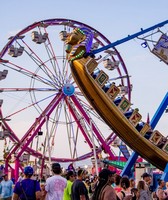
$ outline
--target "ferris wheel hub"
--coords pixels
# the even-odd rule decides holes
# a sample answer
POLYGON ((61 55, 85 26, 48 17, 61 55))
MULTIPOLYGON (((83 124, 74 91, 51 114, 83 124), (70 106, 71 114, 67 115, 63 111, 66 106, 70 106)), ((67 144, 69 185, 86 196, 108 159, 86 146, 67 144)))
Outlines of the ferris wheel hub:
POLYGON ((71 84, 65 84, 62 89, 63 93, 67 96, 72 96, 73 95, 75 91, 75 87, 71 84))

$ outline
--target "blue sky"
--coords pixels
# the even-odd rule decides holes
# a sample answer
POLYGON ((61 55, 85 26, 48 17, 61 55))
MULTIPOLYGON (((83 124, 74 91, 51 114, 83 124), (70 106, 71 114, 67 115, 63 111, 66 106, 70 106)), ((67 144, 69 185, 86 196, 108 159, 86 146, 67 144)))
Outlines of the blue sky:
MULTIPOLYGON (((118 1, 110 0, 106 0, 102 1, 98 0, 72 1, 67 0, 61 1, 53 0, 43 1, 35 0, 24 1, 18 0, 8 1, 10 0, 3 1, 1 0, 1 10, 0 14, 1 18, 0 39, 0 50, 8 42, 7 38, 22 29, 36 21, 54 18, 64 18, 71 19, 85 23, 96 29, 106 36, 112 42, 137 32, 142 28, 147 28, 168 19, 167 12, 168 4, 167 0, 156 1, 148 0, 150 1, 116 0, 118 1)), ((139 108, 140 112, 143 116, 144 120, 147 116, 149 112, 151 119, 167 91, 167 82, 168 66, 162 62, 160 62, 158 58, 151 54, 148 49, 143 49, 140 44, 142 44, 140 40, 134 39, 136 40, 129 41, 116 47, 120 53, 127 67, 128 72, 131 76, 131 81, 133 85, 132 98, 133 106, 139 108)), ((168 135, 167 120, 168 116, 165 114, 160 121, 157 128, 165 135, 168 135)), ((168 25, 163 28, 165 34, 168 30, 168 25)))

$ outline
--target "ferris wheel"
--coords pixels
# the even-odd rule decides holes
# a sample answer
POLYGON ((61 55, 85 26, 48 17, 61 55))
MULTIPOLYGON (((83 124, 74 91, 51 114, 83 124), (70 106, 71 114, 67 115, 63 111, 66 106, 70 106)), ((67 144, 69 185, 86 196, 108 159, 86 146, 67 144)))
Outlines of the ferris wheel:
MULTIPOLYGON (((4 155, 7 166, 11 161, 15 162, 15 167, 21 167, 25 158, 35 157, 35 160, 43 166, 46 160, 50 161, 71 162, 79 161, 93 156, 93 147, 96 146, 96 151, 101 153, 103 150, 113 158, 114 154, 110 144, 117 137, 103 120, 89 104, 73 79, 67 59, 65 41, 67 36, 74 28, 85 27, 92 31, 93 37, 92 50, 108 45, 110 42, 104 35, 92 27, 80 22, 69 19, 49 19, 34 23, 28 26, 15 35, 10 37, 8 43, 5 45, 0 54, 0 62, 2 71, 8 72, 7 78, 1 82, 1 86, 0 90, 3 101, 3 105, 1 108, 1 129, 9 131, 9 135, 5 139, 5 144, 4 155)), ((127 69, 118 51, 113 47, 96 55, 96 60, 109 77, 111 82, 115 81, 115 84, 120 87, 120 93, 131 101, 131 91, 132 87, 127 69)))

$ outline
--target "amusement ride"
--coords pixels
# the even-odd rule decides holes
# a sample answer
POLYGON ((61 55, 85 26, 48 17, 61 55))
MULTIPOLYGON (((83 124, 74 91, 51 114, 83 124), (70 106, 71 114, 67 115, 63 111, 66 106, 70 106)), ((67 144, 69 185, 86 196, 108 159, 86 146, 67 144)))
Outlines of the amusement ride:
POLYGON ((116 161, 117 157, 114 152, 113 145, 116 141, 121 141, 116 144, 126 159, 127 163, 122 173, 129 174, 131 168, 136 161, 139 155, 152 164, 163 171, 167 169, 168 156, 168 141, 159 131, 154 129, 167 106, 168 95, 167 94, 150 122, 143 121, 138 109, 132 106, 131 97, 132 85, 130 81, 130 77, 125 64, 120 54, 115 47, 116 46, 135 38, 143 40, 143 46, 147 47, 160 59, 167 64, 168 60, 167 54, 168 38, 160 29, 168 22, 168 20, 141 31, 122 39, 112 43, 100 32, 84 23, 69 19, 59 19, 55 18, 36 22, 26 27, 15 35, 10 37, 8 42, 4 47, 0 53, 1 75, 1 85, 0 90, 2 97, 0 108, 0 129, 1 137, 4 141, 4 153, 5 171, 13 170, 16 179, 26 163, 30 163, 33 157, 33 164, 37 169, 39 166, 42 175, 46 169, 53 161, 74 163, 88 158, 101 159, 103 153, 107 154, 110 159, 116 161), (159 40, 150 40, 149 35, 143 36, 152 30, 152 35, 159 35, 159 40), (128 146, 134 151, 131 155, 128 146))

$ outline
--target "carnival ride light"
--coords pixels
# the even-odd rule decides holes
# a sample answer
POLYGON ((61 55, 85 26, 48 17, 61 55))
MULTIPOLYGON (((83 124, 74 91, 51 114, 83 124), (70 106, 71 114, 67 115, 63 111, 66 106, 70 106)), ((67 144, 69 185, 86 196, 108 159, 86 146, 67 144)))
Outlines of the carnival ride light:
POLYGON ((141 42, 141 46, 144 48, 148 47, 148 45, 146 41, 142 43, 141 42))

